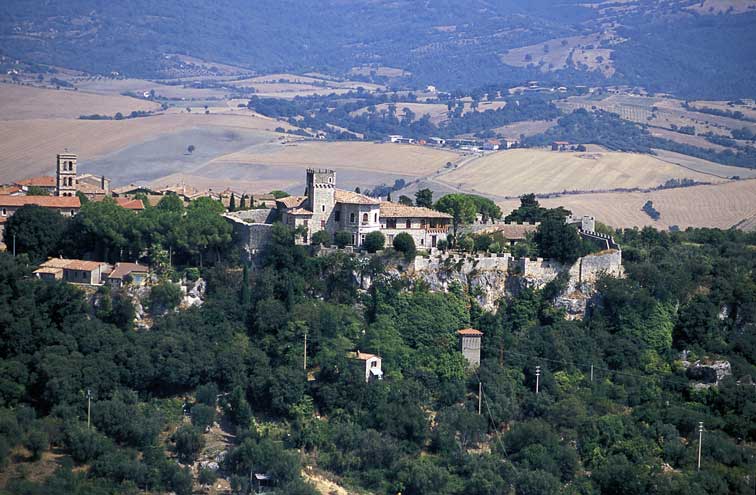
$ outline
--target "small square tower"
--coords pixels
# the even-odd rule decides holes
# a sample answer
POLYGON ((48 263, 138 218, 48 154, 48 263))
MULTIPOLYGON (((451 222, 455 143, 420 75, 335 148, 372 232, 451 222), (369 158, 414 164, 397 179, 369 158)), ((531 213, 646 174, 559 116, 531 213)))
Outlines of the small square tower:
POLYGON ((480 367, 480 360, 481 342, 483 334, 481 331, 470 328, 457 331, 457 333, 459 340, 459 348, 463 355, 467 360, 470 367, 475 368, 480 367))
POLYGON ((77 189, 77 155, 70 153, 61 153, 57 155, 56 182, 56 196, 75 196, 77 189))
POLYGON ((335 171, 326 169, 307 169, 307 204, 312 212, 317 215, 330 214, 335 204, 335 171))

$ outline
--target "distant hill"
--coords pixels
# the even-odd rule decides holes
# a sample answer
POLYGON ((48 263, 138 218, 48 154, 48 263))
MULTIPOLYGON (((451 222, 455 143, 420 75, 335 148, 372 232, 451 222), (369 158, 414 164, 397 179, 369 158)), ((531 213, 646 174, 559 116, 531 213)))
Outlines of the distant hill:
POLYGON ((386 82, 385 67, 397 68, 395 83, 418 85, 433 84, 443 89, 479 86, 492 82, 536 80, 569 84, 620 84, 639 85, 689 98, 728 98, 753 97, 756 83, 756 1, 719 1, 709 8, 707 2, 687 0, 664 2, 641 0, 618 3, 589 3, 579 0, 469 0, 463 3, 447 0, 420 2, 409 0, 325 0, 311 3, 292 0, 185 0, 135 0, 127 2, 96 0, 72 0, 64 2, 21 0, 0 4, 0 42, 6 63, 15 58, 31 63, 48 64, 105 74, 113 72, 147 78, 172 78, 188 74, 185 55, 216 63, 231 64, 260 72, 289 71, 317 71, 341 76, 356 67, 368 67, 361 77, 386 82))

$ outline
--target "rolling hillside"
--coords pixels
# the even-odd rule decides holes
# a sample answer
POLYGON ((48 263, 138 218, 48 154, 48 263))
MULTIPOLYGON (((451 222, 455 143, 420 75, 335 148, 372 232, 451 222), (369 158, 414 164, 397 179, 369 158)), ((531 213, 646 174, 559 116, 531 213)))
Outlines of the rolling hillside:
POLYGON ((421 3, 408 0, 328 0, 311 4, 289 0, 260 0, 252 4, 239 0, 179 2, 175 0, 116 2, 77 0, 62 3, 31 0, 22 2, 5 2, 0 8, 1 69, 12 69, 17 58, 32 64, 49 64, 103 74, 117 73, 150 78, 168 78, 225 73, 234 66, 264 73, 293 71, 300 73, 316 71, 335 75, 360 74, 365 81, 398 80, 415 85, 434 84, 448 90, 497 82, 534 79, 573 84, 613 83, 648 86, 655 91, 671 92, 686 97, 751 97, 756 75, 754 60, 756 4, 753 0, 708 2, 632 0, 620 3, 587 3, 578 1, 472 0, 463 9, 449 0, 421 3))

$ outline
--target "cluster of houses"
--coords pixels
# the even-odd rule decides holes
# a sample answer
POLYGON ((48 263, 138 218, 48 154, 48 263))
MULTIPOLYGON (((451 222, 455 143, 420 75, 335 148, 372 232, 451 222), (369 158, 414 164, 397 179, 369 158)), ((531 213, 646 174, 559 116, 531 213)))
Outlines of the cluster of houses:
POLYGON ((39 279, 51 281, 57 280, 76 284, 94 286, 108 285, 119 288, 127 284, 131 284, 135 286, 143 286, 149 282, 149 271, 148 267, 137 263, 121 262, 111 265, 105 262, 74 259, 51 258, 44 262, 34 271, 34 275, 39 279))
POLYGON ((519 146, 519 140, 512 138, 471 139, 447 139, 436 137, 432 137, 427 139, 416 139, 399 135, 390 135, 386 138, 386 142, 398 144, 414 144, 423 146, 446 147, 453 148, 465 151, 494 151, 515 148, 519 146))
POLYGON ((56 176, 38 176, 16 181, 9 184, 0 185, 0 250, 4 250, 3 235, 5 223, 19 209, 30 204, 49 209, 69 217, 75 216, 81 209, 81 196, 91 201, 101 201, 106 198, 111 198, 121 207, 137 212, 144 210, 145 206, 142 200, 136 198, 147 198, 148 203, 154 206, 165 196, 171 194, 178 196, 186 203, 201 197, 208 197, 221 201, 227 209, 245 202, 249 207, 272 208, 276 207, 276 199, 272 194, 254 195, 228 189, 217 193, 211 190, 202 191, 183 184, 153 188, 132 184, 122 187, 112 188, 110 178, 89 174, 78 174, 78 162, 76 154, 65 152, 57 155, 56 176))
POLYGON ((447 240, 452 219, 451 215, 424 207, 408 206, 383 200, 358 193, 336 188, 336 173, 332 170, 320 170, 308 169, 305 195, 287 197, 276 200, 276 208, 233 212, 224 215, 232 224, 245 252, 251 258, 269 242, 272 223, 277 219, 290 228, 303 234, 296 239, 300 244, 310 244, 314 234, 323 231, 333 240, 336 232, 345 232, 349 235, 351 247, 361 248, 368 234, 378 231, 383 233, 388 244, 392 244, 397 234, 406 233, 412 237, 417 247, 428 249, 435 248, 441 240, 447 240))
MULTIPOLYGON (((100 201, 112 195, 109 179, 103 176, 77 173, 77 155, 65 152, 57 155, 56 175, 33 177, 0 186, 0 249, 6 248, 2 243, 4 226, 7 221, 16 211, 24 206, 33 205, 53 210, 65 216, 75 216, 81 208, 81 195, 92 201, 100 201)), ((129 198, 114 198, 119 205, 129 210, 140 211, 144 209, 143 202, 129 198)))

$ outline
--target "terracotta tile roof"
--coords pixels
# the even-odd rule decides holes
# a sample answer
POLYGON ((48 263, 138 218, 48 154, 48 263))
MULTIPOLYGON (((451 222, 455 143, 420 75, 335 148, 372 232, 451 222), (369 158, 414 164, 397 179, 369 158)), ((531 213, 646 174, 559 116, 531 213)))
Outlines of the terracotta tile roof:
POLYGON ((21 187, 17 185, 2 185, 4 186, 0 186, 0 195, 11 195, 22 191, 21 187))
POLYGON ((118 195, 144 191, 152 191, 154 190, 147 186, 138 185, 134 184, 130 184, 116 188, 112 188, 112 192, 118 195))
POLYGON ((117 204, 123 208, 136 211, 140 211, 145 209, 144 205, 142 201, 138 199, 133 199, 118 197, 119 198, 114 198, 117 204))
POLYGON ((77 190, 85 194, 99 194, 103 195, 106 194, 106 190, 99 186, 87 183, 79 183, 77 186, 77 190))
POLYGON ((40 265, 40 268, 65 269, 88 271, 93 271, 103 266, 107 267, 109 265, 104 262, 80 260, 76 259, 51 258, 40 265))
POLYGON ((56 187, 57 183, 56 177, 52 176, 39 176, 17 181, 16 184, 23 186, 28 186, 45 187, 49 188, 56 187))
POLYGON ((451 215, 424 207, 406 206, 398 203, 388 202, 385 201, 380 204, 380 213, 381 217, 390 218, 395 218, 399 217, 406 218, 443 218, 452 219, 451 215))
POLYGON ((309 210, 302 208, 295 208, 290 210, 289 209, 288 213, 294 215, 311 215, 314 213, 310 210, 309 210))
POLYGON ((299 207, 307 200, 307 196, 289 196, 287 197, 278 199, 276 202, 282 204, 286 208, 295 208, 299 207))
POLYGON ((39 273, 54 274, 56 275, 62 273, 63 269, 55 267, 41 266, 41 267, 37 269, 32 273, 39 273))
POLYGON ((137 263, 124 262, 116 263, 115 267, 108 277, 108 278, 113 279, 122 279, 126 276, 134 272, 139 273, 148 273, 149 270, 147 266, 141 265, 137 263))
POLYGON ((365 353, 358 351, 351 353, 350 356, 355 359, 366 361, 373 358, 379 358, 381 357, 373 354, 365 353))
POLYGON ((526 238, 526 234, 537 230, 538 224, 496 224, 482 231, 488 233, 500 232, 503 236, 505 238, 509 240, 522 240, 526 238))
POLYGON ((483 332, 480 331, 475 329, 469 328, 465 329, 464 329, 457 331, 457 334, 465 336, 482 336, 483 332))
POLYGON ((372 205, 376 205, 380 204, 380 199, 372 198, 355 192, 338 189, 335 189, 334 193, 335 201, 338 203, 372 205))
POLYGON ((15 206, 20 207, 26 205, 35 205, 50 208, 80 208, 81 204, 79 198, 75 196, 67 197, 59 196, 14 196, 0 195, 0 206, 15 206))

